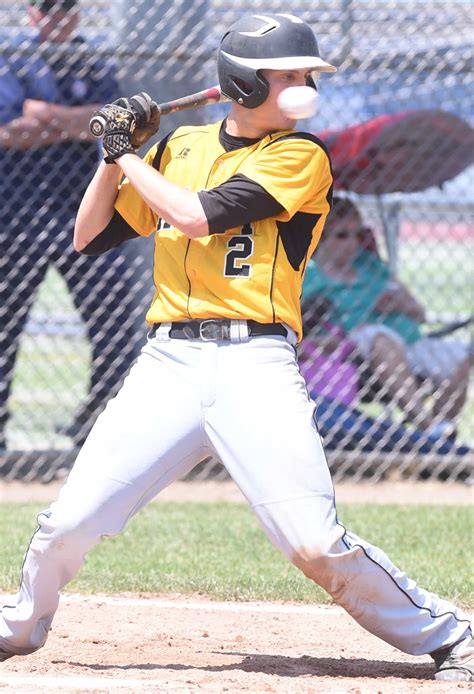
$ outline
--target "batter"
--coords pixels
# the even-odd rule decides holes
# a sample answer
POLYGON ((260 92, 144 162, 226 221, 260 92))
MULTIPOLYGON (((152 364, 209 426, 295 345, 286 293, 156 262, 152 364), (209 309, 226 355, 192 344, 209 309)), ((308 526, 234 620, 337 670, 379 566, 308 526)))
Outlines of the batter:
POLYGON ((278 94, 293 87, 314 89, 318 72, 336 69, 321 59, 311 27, 292 15, 259 14, 243 17, 225 33, 219 49, 218 68, 221 90, 234 101, 224 123, 179 128, 150 149, 143 161, 134 151, 143 134, 143 120, 158 128, 158 119, 149 103, 122 99, 101 109, 107 124, 104 139, 105 157, 83 198, 76 222, 74 246, 85 253, 101 253, 127 239, 155 234, 154 277, 155 293, 146 317, 150 327, 148 341, 118 395, 110 401, 91 432, 57 501, 38 518, 39 526, 26 555, 19 592, 0 616, 0 658, 28 654, 44 645, 57 607, 59 591, 76 575, 88 551, 104 537, 119 534, 129 519, 168 485, 210 454, 221 460, 250 503, 270 541, 310 578, 320 585, 368 631, 410 654, 433 654, 438 679, 471 681, 473 669, 471 632, 468 617, 450 603, 416 585, 383 552, 347 530, 337 519, 333 488, 311 401, 296 361, 295 346, 302 336, 299 295, 306 264, 318 242, 333 199, 331 165, 325 145, 312 135, 294 130, 295 122, 278 110, 278 94), (142 104, 138 125, 130 105, 142 104))

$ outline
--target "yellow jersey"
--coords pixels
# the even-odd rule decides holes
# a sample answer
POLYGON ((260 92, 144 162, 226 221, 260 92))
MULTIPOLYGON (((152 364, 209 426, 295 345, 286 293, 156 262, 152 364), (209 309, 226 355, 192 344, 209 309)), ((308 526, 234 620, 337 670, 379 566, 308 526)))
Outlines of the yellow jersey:
POLYGON ((211 318, 252 319, 261 323, 281 322, 290 326, 301 340, 302 328, 300 304, 303 277, 307 262, 318 243, 332 200, 332 174, 329 156, 323 144, 311 134, 295 131, 275 132, 248 146, 226 152, 220 141, 219 134, 222 122, 204 126, 180 127, 160 143, 155 144, 145 156, 145 161, 174 183, 196 192, 213 189, 239 173, 262 186, 284 209, 278 215, 206 236, 192 239, 156 216, 126 178, 121 182, 115 206, 117 211, 138 234, 145 236, 155 233, 154 270, 155 291, 146 319, 150 324, 182 320, 211 318))

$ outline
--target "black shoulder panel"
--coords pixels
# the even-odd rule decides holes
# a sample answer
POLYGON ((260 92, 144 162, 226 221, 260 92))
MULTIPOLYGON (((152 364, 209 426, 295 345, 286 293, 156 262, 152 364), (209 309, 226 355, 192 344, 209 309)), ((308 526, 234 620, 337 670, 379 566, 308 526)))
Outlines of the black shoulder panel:
POLYGON ((288 259, 292 267, 295 271, 299 270, 302 262, 306 256, 312 240, 313 230, 322 215, 319 214, 307 213, 299 211, 287 222, 276 221, 279 234, 288 259))
POLYGON ((166 147, 169 140, 172 136, 176 130, 173 130, 166 135, 159 143, 155 156, 152 163, 153 168, 159 170, 163 153, 166 147))

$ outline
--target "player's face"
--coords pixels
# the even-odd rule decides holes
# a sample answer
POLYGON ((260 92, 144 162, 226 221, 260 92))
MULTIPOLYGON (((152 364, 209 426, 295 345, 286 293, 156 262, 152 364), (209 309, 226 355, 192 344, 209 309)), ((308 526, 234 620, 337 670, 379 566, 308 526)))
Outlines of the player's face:
POLYGON ((284 90, 290 87, 301 86, 306 86, 313 71, 306 69, 288 70, 262 70, 262 76, 265 77, 269 85, 269 94, 263 105, 254 110, 260 112, 260 116, 267 119, 273 130, 292 129, 297 121, 282 114, 277 102, 279 94, 284 90))
POLYGON ((261 74, 267 79, 269 86, 269 94, 262 106, 252 109, 233 103, 227 122, 227 129, 230 134, 251 137, 262 137, 269 133, 281 130, 287 130, 295 128, 296 120, 289 118, 282 113, 277 102, 279 94, 285 89, 295 86, 306 86, 308 78, 312 76, 312 71, 307 69, 300 69, 296 70, 262 70, 261 74))
POLYGON ((57 9, 47 13, 41 12, 38 8, 30 7, 29 12, 31 24, 39 29, 40 41, 50 41, 58 43, 66 41, 78 25, 79 18, 78 9, 74 10, 66 11, 62 9, 57 9))
POLYGON ((351 263, 355 255, 358 251, 365 232, 361 219, 355 215, 346 215, 343 221, 339 221, 335 220, 327 225, 322 237, 325 241, 333 259, 338 260, 342 263, 351 263))

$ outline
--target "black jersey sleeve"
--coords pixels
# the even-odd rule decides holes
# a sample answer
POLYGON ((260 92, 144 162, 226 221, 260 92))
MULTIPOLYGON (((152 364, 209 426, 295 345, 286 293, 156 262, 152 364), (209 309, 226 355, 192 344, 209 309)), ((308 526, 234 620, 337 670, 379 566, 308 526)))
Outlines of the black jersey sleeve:
POLYGON ((242 226, 248 223, 275 216, 283 211, 283 206, 259 184, 241 174, 237 174, 215 188, 208 191, 199 191, 198 195, 208 221, 210 234, 222 233, 231 228, 242 226))
POLYGON ((115 211, 108 225, 86 246, 82 249, 81 253, 90 256, 100 255, 120 245, 124 242, 136 238, 141 238, 117 211, 115 211))

